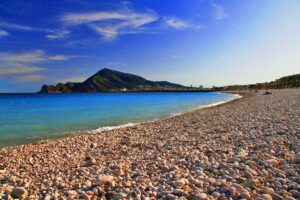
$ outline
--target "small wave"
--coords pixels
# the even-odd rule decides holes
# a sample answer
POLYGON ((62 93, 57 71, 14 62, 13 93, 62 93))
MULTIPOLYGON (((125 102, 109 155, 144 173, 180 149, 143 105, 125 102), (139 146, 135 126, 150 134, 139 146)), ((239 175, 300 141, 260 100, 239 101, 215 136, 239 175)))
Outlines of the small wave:
POLYGON ((243 96, 239 94, 233 94, 234 96, 238 98, 242 98, 243 96))
POLYGON ((234 98, 232 98, 222 101, 218 102, 205 105, 202 105, 197 107, 198 109, 201 108, 206 108, 220 105, 234 100, 242 98, 242 96, 238 94, 234 94, 234 96, 233 94, 234 98))
POLYGON ((171 113, 170 116, 169 116, 166 118, 173 117, 180 115, 185 113, 183 112, 179 112, 175 113, 171 113))
POLYGON ((95 134, 100 133, 104 131, 108 131, 116 129, 129 127, 140 124, 138 123, 129 123, 125 124, 116 126, 108 126, 100 127, 96 129, 87 131, 90 134, 95 134))

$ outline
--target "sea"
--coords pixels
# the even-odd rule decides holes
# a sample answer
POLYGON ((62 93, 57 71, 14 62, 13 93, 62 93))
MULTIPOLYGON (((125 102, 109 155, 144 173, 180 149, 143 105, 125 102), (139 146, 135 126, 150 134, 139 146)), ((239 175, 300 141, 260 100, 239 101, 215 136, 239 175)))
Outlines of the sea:
POLYGON ((143 122, 155 120, 165 117, 171 116, 190 111, 194 109, 218 104, 238 98, 237 95, 225 93, 201 92, 148 92, 146 93, 85 93, 63 94, 0 94, 0 147, 6 147, 35 142, 42 140, 62 137, 84 131, 91 133, 98 133, 102 130, 110 129, 143 122))

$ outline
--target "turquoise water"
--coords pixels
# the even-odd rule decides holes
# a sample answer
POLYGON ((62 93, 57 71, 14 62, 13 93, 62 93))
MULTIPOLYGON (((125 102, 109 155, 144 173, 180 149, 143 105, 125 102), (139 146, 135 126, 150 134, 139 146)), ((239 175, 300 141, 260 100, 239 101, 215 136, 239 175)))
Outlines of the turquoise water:
POLYGON ((58 137, 68 132, 96 129, 100 127, 119 125, 129 123, 136 123, 144 121, 151 120, 167 116, 194 108, 198 106, 205 105, 235 98, 235 96, 230 94, 212 93, 183 92, 173 93, 107 93, 85 94, 0 94, 0 147, 27 143, 53 137, 58 137))

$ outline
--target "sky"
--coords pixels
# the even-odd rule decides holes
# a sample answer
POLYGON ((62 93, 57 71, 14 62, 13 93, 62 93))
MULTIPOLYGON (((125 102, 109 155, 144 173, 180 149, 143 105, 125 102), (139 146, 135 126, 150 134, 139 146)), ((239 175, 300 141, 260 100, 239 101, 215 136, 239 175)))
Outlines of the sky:
POLYGON ((242 0, 238 1, 228 0, 133 0, 129 1, 101 0, 22 0, 1 0, 0 5, 0 92, 37 92, 43 84, 55 84, 59 82, 81 82, 103 68, 107 68, 139 75, 147 79, 157 81, 164 80, 180 84, 206 87, 239 84, 247 84, 274 80, 283 76, 300 73, 300 0, 242 0))

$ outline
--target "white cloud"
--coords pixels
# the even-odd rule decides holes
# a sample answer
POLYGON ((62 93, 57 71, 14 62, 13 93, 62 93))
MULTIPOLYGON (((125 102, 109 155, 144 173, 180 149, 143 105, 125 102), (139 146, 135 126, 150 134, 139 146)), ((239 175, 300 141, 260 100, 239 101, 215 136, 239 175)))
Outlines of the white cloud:
POLYGON ((49 61, 64 61, 72 58, 76 56, 64 55, 47 55, 44 51, 40 50, 36 50, 32 51, 19 53, 4 52, 0 52, 0 78, 11 79, 14 81, 26 82, 30 82, 39 80, 43 78, 43 77, 39 72, 47 70, 47 68, 43 67, 37 66, 37 64, 42 63, 49 61))
POLYGON ((0 21, 0 27, 5 27, 3 28, 18 30, 27 31, 31 31, 36 30, 33 27, 21 25, 10 23, 4 21, 0 21))
POLYGON ((4 30, 0 30, 0 38, 4 36, 6 36, 10 34, 8 32, 4 30))
POLYGON ((85 13, 73 13, 65 15, 61 19, 64 24, 68 26, 71 26, 87 24, 90 28, 94 30, 102 36, 106 40, 111 40, 117 37, 118 35, 140 33, 144 31, 144 28, 151 23, 158 21, 159 18, 156 13, 149 11, 143 13, 132 11, 134 10, 126 9, 125 10, 108 12, 109 11, 104 11, 85 13))
POLYGON ((35 50, 35 51, 20 53, 1 53, 0 51, 0 61, 8 62, 12 62, 29 63, 34 63, 41 62, 46 60, 44 53, 42 50, 35 50))
POLYGON ((72 56, 60 55, 53 55, 55 56, 50 56, 49 55, 48 60, 59 61, 63 61, 68 60, 76 56, 72 56))
POLYGON ((91 26, 91 28, 92 28, 101 35, 107 40, 111 40, 117 37, 119 34, 118 30, 114 27, 110 27, 108 26, 104 27, 98 26, 91 26))
POLYGON ((18 53, 6 53, 8 52, 1 53, 0 51, 0 61, 2 61, 8 63, 12 62, 13 63, 39 63, 44 62, 49 60, 56 61, 63 61, 68 60, 76 56, 64 55, 47 55, 44 51, 40 50, 35 50, 33 51, 18 53))
POLYGON ((167 27, 171 27, 177 29, 183 29, 188 27, 189 26, 188 23, 182 20, 172 17, 165 17, 164 19, 164 23, 167 27))
POLYGON ((0 76, 8 75, 21 74, 31 73, 44 70, 46 69, 36 66, 31 66, 15 63, 10 63, 12 64, 7 64, 3 66, 3 64, 0 68, 0 76))
POLYGON ((68 14, 62 17, 62 21, 67 24, 72 25, 88 23, 93 22, 108 20, 123 20, 127 18, 129 18, 124 14, 116 12, 110 12, 98 11, 100 12, 84 13, 76 13, 68 14))
POLYGON ((163 25, 166 27, 168 27, 176 29, 199 29, 203 26, 192 24, 184 20, 174 17, 164 17, 163 20, 163 25))
POLYGON ((15 53, 0 52, 0 77, 8 79, 17 80, 17 76, 21 76, 20 80, 25 75, 34 75, 34 73, 46 70, 45 68, 38 66, 35 65, 35 63, 39 63, 45 61, 46 59, 44 55, 44 52, 40 50, 36 50, 31 52, 15 53))
POLYGON ((110 20, 115 20, 127 23, 137 27, 146 24, 150 23, 157 20, 158 19, 157 15, 153 12, 140 13, 133 11, 128 10, 124 11, 116 11, 112 12, 104 11, 85 13, 76 13, 68 14, 62 17, 62 21, 67 24, 70 25, 86 24, 87 23, 98 22, 110 20))
MULTIPOLYGON (((164 30, 161 27, 181 30, 186 29, 191 29, 196 30, 202 28, 202 26, 188 22, 184 20, 173 17, 161 17, 155 12, 151 10, 147 10, 143 12, 134 10, 132 7, 132 3, 126 1, 119 4, 122 6, 118 10, 106 11, 83 12, 81 13, 67 13, 60 18, 64 28, 65 27, 69 29, 76 26, 85 26, 93 30, 100 35, 104 41, 110 41, 116 39, 118 36, 128 34, 151 33, 164 30)), ((46 36, 49 38, 50 35, 46 36)))
POLYGON ((46 39, 47 38, 51 40, 60 39, 65 38, 69 33, 70 35, 70 31, 66 30, 61 30, 57 32, 54 32, 56 33, 46 35, 46 39))
POLYGON ((212 6, 214 11, 213 15, 214 14, 215 19, 220 20, 225 18, 228 17, 228 13, 227 13, 222 5, 218 4, 213 0, 212 1, 212 6))
POLYGON ((0 27, 1 27, 14 30, 29 31, 33 31, 50 32, 54 32, 51 30, 47 29, 39 28, 28 26, 16 24, 3 21, 0 21, 0 27))
POLYGON ((22 75, 14 77, 14 80, 18 82, 33 82, 41 80, 45 78, 43 75, 37 74, 34 74, 30 75, 22 75))

